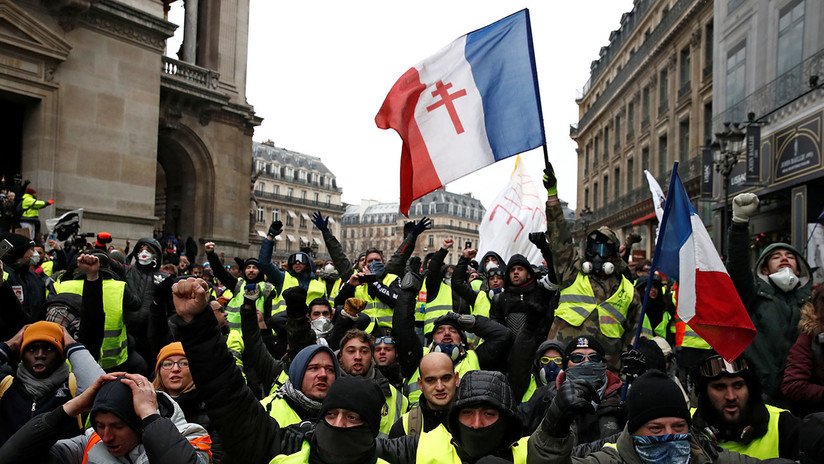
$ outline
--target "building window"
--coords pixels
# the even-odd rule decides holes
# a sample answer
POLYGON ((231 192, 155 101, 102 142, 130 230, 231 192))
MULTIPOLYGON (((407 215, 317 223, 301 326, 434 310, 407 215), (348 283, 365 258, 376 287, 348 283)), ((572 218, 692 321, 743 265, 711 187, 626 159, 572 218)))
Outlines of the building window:
POLYGON ((742 41, 739 45, 730 50, 727 56, 726 65, 726 83, 725 87, 726 99, 726 107, 730 108, 744 99, 746 84, 745 66, 746 58, 746 42, 742 41))
POLYGON ((650 152, 649 147, 645 147, 642 149, 641 160, 641 165, 642 169, 649 169, 650 167, 649 160, 650 162, 650 152))
POLYGON ((307 226, 307 222, 302 212, 299 222, 299 227, 302 228, 306 228, 307 226))
POLYGON ((669 90, 668 81, 668 70, 665 68, 660 71, 659 76, 659 113, 665 111, 668 107, 668 94, 669 90))
POLYGON ((691 57, 690 46, 687 46, 681 50, 680 55, 680 63, 679 74, 680 72, 679 80, 681 88, 679 91, 679 96, 683 94, 685 88, 686 88, 690 85, 691 77, 691 57))
POLYGON ((801 89, 801 69, 796 67, 802 62, 803 54, 803 47, 804 15, 805 1, 797 0, 781 10, 778 23, 777 68, 779 101, 783 102, 797 95, 801 89))
POLYGON ((330 205, 331 203, 331 197, 332 199, 331 195, 326 195, 326 205, 330 205))
POLYGON ((595 182, 593 188, 593 209, 597 209, 599 206, 598 198, 599 186, 597 182, 595 182))
POLYGON ((256 221, 259 223, 263 223, 264 221, 264 208, 260 207, 257 208, 256 221))
POLYGON ((280 218, 279 209, 273 209, 272 212, 272 222, 280 220, 280 218))
POLYGON ((679 122, 679 157, 681 162, 686 162, 689 158, 690 149, 689 145, 690 131, 690 124, 689 117, 679 122))
POLYGON ((659 178, 667 172, 667 168, 669 163, 668 154, 668 146, 667 135, 663 135, 659 137, 658 144, 658 154, 659 166, 658 168, 659 172, 657 173, 659 178))
POLYGON ((614 123, 615 130, 616 146, 620 145, 621 131, 621 116, 620 114, 615 116, 614 123))
POLYGON ((586 176, 589 174, 590 162, 590 156, 591 146, 592 145, 588 144, 585 149, 585 153, 584 172, 584 176, 586 176))
POLYGON ((589 206, 589 195, 590 193, 589 188, 585 188, 584 191, 584 208, 588 208, 589 206))
POLYGON ((428 247, 433 247, 434 245, 434 235, 430 235, 432 234, 428 235, 428 247))
POLYGON ((712 129, 712 120, 713 114, 712 101, 705 103, 703 113, 703 141, 707 146, 711 144, 713 136, 712 129))
POLYGON ((634 132, 635 120, 635 106, 633 102, 630 102, 627 107, 627 137, 628 139, 632 137, 634 132))
POLYGON ((713 49, 714 27, 713 22, 709 22, 705 27, 704 38, 704 72, 703 70, 704 77, 711 76, 713 63, 713 49))
POLYGON ((634 190, 634 160, 630 157, 627 161, 626 175, 627 189, 628 192, 634 190))
POLYGON ((604 161, 607 161, 609 158, 609 153, 610 149, 609 144, 609 134, 610 130, 609 127, 605 127, 604 132, 604 161))
POLYGON ((319 194, 318 192, 314 192, 313 195, 314 202, 315 204, 319 203, 319 194))
POLYGON ((642 110, 641 108, 642 116, 642 127, 649 123, 650 111, 649 107, 650 103, 649 86, 643 88, 642 93, 642 110))
POLYGON ((608 200, 610 198, 609 185, 609 178, 606 174, 603 178, 603 202, 605 206, 609 203, 608 200))
POLYGON ((273 185, 272 192, 275 194, 279 194, 279 186, 277 185, 273 185))
POLYGON ((287 188, 287 196, 290 198, 294 197, 293 196, 293 188, 289 187, 291 188, 287 188))
POLYGON ((294 213, 288 212, 287 213, 286 222, 286 226, 293 227, 294 225, 294 213))
POLYGON ((259 182, 257 183, 256 184, 255 191, 258 193, 260 193, 264 191, 264 188, 263 183, 259 182))
POLYGON ((613 200, 619 198, 621 192, 620 191, 620 167, 615 167, 614 170, 613 178, 614 190, 613 200))
POLYGON ((431 215, 436 213, 436 204, 433 202, 431 202, 428 206, 428 212, 427 214, 431 215))
POLYGON ((594 140, 593 149, 593 159, 594 165, 597 165, 599 161, 599 154, 600 136, 596 135, 594 140))

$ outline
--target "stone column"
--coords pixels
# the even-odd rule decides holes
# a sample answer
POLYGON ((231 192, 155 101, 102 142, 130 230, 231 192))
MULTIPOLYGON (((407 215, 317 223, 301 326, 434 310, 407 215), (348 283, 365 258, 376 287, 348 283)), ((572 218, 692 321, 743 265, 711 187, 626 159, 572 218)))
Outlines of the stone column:
POLYGON ((194 63, 196 59, 197 44, 198 16, 198 0, 184 0, 184 7, 185 14, 184 25, 183 52, 182 61, 194 63))

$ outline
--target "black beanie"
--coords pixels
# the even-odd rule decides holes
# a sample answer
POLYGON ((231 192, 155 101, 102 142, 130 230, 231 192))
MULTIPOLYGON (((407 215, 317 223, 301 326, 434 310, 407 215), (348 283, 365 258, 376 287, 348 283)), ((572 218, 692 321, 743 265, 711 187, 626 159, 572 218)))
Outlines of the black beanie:
POLYGON ((328 411, 338 408, 345 409, 358 413, 366 426, 377 436, 380 431, 380 425, 382 409, 386 405, 386 401, 381 390, 374 381, 360 377, 342 377, 335 380, 322 403, 319 414, 319 418, 323 419, 328 411))
POLYGON ((11 233, 7 233, 0 236, 0 240, 6 240, 11 244, 12 248, 3 257, 3 261, 8 264, 11 264, 24 256, 27 250, 35 246, 35 242, 27 237, 19 234, 11 233))
POLYGON ((115 380, 104 383, 100 388, 94 399, 90 416, 90 422, 94 425, 94 419, 97 413, 112 413, 122 420, 125 424, 138 433, 141 433, 141 421, 134 410, 132 392, 130 387, 120 381, 125 377, 119 377, 115 380))
POLYGON ((629 389, 627 400, 628 421, 627 426, 628 432, 632 434, 649 421, 664 417, 678 417, 690 422, 691 418, 683 393, 679 386, 663 372, 654 369, 648 371, 633 381, 629 389))
POLYGON ((602 344, 593 337, 588 335, 586 336, 579 336, 572 339, 565 348, 565 356, 569 356, 575 349, 582 348, 588 348, 592 349, 601 356, 606 355, 602 344))

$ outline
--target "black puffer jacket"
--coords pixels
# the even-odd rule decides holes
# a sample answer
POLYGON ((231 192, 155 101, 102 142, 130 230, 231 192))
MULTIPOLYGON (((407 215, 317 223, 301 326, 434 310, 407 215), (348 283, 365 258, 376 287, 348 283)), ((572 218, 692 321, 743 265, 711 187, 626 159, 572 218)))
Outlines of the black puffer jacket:
POLYGON ((528 260, 518 253, 510 258, 505 275, 504 291, 494 297, 490 310, 490 318, 512 330, 513 337, 523 327, 530 312, 537 312, 551 321, 554 314, 554 309, 557 305, 556 297, 557 293, 546 289, 537 279, 528 260), (509 275, 514 266, 521 266, 525 268, 529 275, 527 282, 517 286, 512 284, 509 275))
POLYGON ((126 272, 126 281, 130 290, 140 301, 140 305, 136 307, 124 308, 124 319, 129 335, 135 338, 138 342, 138 351, 147 356, 150 355, 147 344, 143 343, 147 338, 149 314, 157 283, 165 278, 165 274, 159 272, 162 254, 160 245, 155 239, 143 238, 136 243, 133 251, 130 256, 135 259, 134 263, 126 272), (142 245, 148 245, 158 258, 152 265, 141 265, 136 260, 136 256, 142 245))

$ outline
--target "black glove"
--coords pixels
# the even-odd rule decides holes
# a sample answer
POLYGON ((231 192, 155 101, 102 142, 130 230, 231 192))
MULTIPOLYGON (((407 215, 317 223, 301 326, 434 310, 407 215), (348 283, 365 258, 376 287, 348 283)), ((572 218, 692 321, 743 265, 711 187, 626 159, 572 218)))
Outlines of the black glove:
POLYGON ((272 237, 273 238, 279 235, 283 232, 283 224, 281 221, 277 220, 273 222, 272 222, 268 230, 268 236, 272 237))
POLYGON ((555 175, 554 169, 551 163, 547 162, 544 171, 543 180, 543 184, 547 191, 550 196, 557 196, 557 179, 555 175))
POLYGON ((635 349, 631 349, 621 354, 621 360, 622 366, 620 372, 625 382, 630 382, 644 373, 647 369, 645 355, 635 349))
POLYGON ((422 285, 423 279, 420 273, 421 259, 420 257, 411 257, 408 261, 405 267, 405 271, 400 283, 401 290, 411 290, 416 292, 419 291, 422 285))
MULTIPOLYGON (((460 327, 461 326, 460 321, 460 315, 451 311, 446 314, 437 318, 434 322, 437 324, 443 321, 451 321, 455 324, 460 327)), ((473 323, 474 325, 474 320, 473 323)))
POLYGON ((299 318, 304 316, 308 313, 308 308, 306 304, 307 290, 299 286, 293 286, 282 292, 282 296, 286 304, 286 313, 289 318, 299 318))
POLYGON ((551 436, 561 438, 568 436, 570 432, 570 427, 576 416, 580 414, 593 412, 592 401, 598 401, 598 393, 592 386, 585 382, 578 380, 566 380, 561 385, 556 395, 548 409, 542 424, 543 429, 551 436))
POLYGON ((424 217, 415 223, 412 232, 416 237, 423 233, 423 232, 432 228, 432 220, 426 217, 424 217))
POLYGON ((311 441, 314 428, 312 423, 308 421, 303 421, 283 428, 283 434, 281 444, 281 453, 286 455, 296 453, 300 451, 304 441, 311 441))
POLYGON ((627 237, 626 242, 627 240, 627 244, 633 244, 640 243, 642 239, 640 235, 636 233, 630 233, 627 237))
POLYGON ((171 277, 167 277, 156 285, 153 297, 154 302, 159 305, 173 301, 172 300, 172 287, 176 279, 171 277))
POLYGON ((318 230, 320 230, 323 234, 327 234, 329 231, 328 225, 329 221, 329 217, 323 217, 320 211, 315 211, 312 216, 312 222, 318 230))
POLYGON ((528 234, 529 241, 533 243, 538 249, 542 251, 549 248, 549 244, 547 240, 545 232, 534 232, 528 234))

